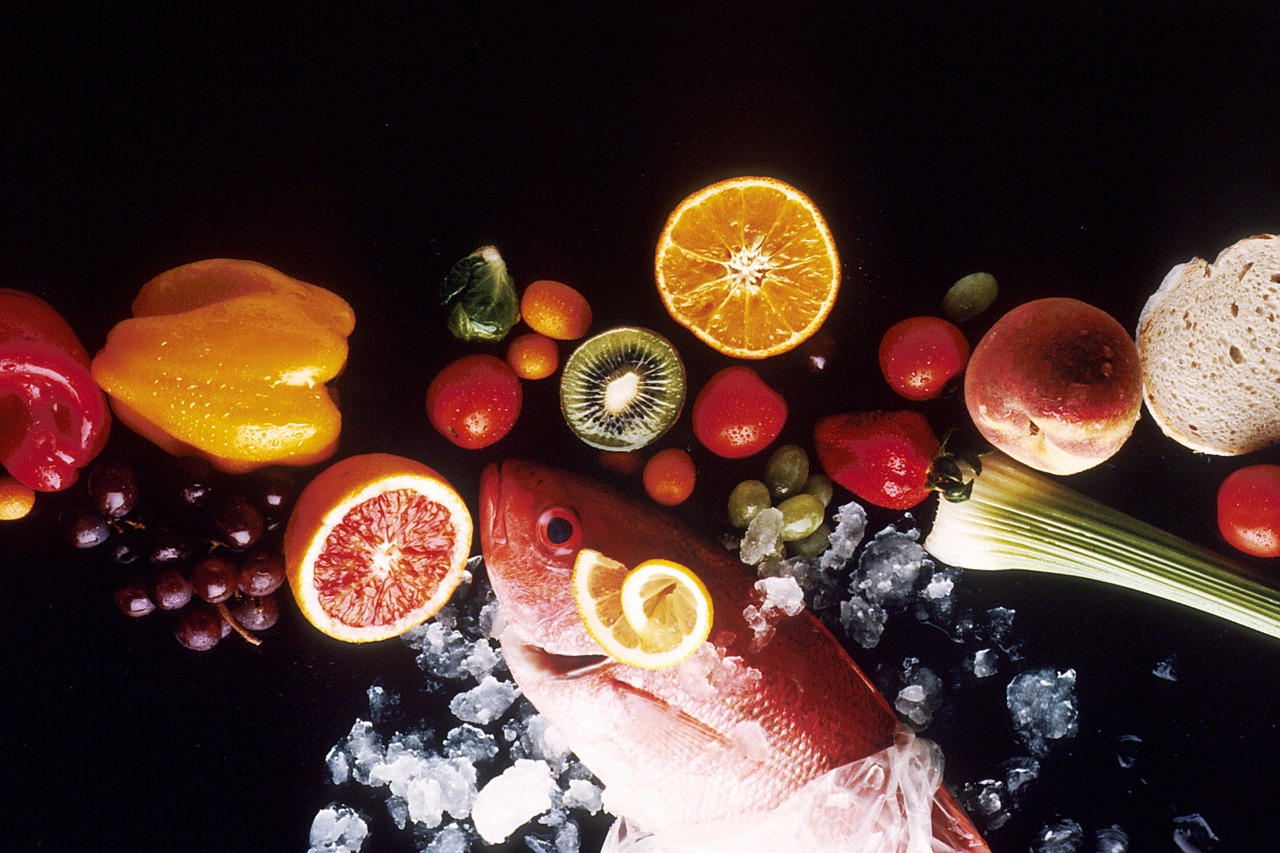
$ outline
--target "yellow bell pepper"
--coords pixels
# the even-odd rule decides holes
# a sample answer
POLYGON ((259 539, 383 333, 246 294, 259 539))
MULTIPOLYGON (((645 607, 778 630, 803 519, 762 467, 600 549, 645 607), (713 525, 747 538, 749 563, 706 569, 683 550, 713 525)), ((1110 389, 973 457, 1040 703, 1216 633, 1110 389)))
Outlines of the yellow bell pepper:
POLYGON ((321 461, 335 453, 341 427, 341 415, 325 383, 339 375, 347 358, 347 340, 355 323, 353 309, 333 292, 292 278, 268 266, 249 261, 217 259, 188 264, 163 273, 144 285, 133 304, 133 318, 117 323, 91 365, 93 378, 108 395, 118 420, 174 455, 200 455, 225 472, 242 472, 273 464, 305 465, 321 461))

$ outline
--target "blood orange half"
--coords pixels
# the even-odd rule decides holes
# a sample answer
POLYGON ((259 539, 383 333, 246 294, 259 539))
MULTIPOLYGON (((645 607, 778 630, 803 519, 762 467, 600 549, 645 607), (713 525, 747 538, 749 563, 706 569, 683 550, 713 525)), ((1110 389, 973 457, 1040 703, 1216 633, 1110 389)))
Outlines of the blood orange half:
POLYGON ((433 615, 447 601, 464 576, 472 538, 472 518, 462 498, 438 472, 417 461, 388 454, 368 454, 349 457, 332 465, 310 482, 299 497, 285 531, 284 548, 289 582, 302 613, 320 631, 347 642, 370 642, 398 636, 433 615))

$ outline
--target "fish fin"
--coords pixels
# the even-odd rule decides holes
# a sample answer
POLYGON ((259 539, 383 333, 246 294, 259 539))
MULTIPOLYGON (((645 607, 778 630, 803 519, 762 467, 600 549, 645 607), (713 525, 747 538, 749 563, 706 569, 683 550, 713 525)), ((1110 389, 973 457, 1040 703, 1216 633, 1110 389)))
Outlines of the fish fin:
POLYGON ((949 846, 945 849, 964 851, 968 853, 990 853, 990 848, 978 833, 964 810, 944 786, 939 786, 933 799, 932 818, 933 835, 936 840, 949 846))
POLYGON ((612 824, 601 849, 600 853, 665 853, 655 836, 642 830, 626 817, 619 817, 612 824))
POLYGON ((614 679, 620 695, 625 698, 628 710, 637 719, 640 731, 652 731, 655 735, 649 740, 660 748, 671 750, 674 759, 684 762, 697 757, 712 748, 727 748, 733 746, 734 741, 719 732, 706 723, 680 709, 673 707, 647 692, 627 682, 614 679))

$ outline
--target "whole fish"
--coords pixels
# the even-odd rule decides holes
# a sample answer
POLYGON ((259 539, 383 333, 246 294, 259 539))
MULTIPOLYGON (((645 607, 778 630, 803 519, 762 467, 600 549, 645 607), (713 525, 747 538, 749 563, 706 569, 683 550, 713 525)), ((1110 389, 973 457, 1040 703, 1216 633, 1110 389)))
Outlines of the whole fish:
POLYGON ((527 462, 511 461, 487 469, 482 476, 480 533, 484 559, 506 623, 499 635, 505 659, 520 689, 605 785, 605 809, 618 816, 605 849, 642 851, 765 851, 803 849, 865 853, 990 851, 963 811, 941 784, 941 751, 901 726, 887 702, 823 625, 807 610, 781 621, 769 643, 752 650, 753 633, 742 612, 753 600, 754 575, 729 550, 695 536, 669 515, 580 477, 527 462), (685 564, 700 576, 712 597, 714 618, 711 636, 695 655, 674 668, 653 671, 628 666, 607 657, 585 630, 570 587, 574 555, 585 546, 630 566, 655 557, 685 564))

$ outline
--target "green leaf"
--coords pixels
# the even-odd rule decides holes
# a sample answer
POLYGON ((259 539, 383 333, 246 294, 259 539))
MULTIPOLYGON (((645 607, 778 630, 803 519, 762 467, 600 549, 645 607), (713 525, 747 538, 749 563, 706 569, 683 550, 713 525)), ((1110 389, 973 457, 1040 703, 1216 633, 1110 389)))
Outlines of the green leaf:
POLYGON ((503 260, 495 247, 485 245, 455 264, 440 285, 440 299, 448 313, 447 322, 449 330, 455 337, 465 341, 495 342, 502 340, 520 319, 519 304, 514 285, 503 260))

